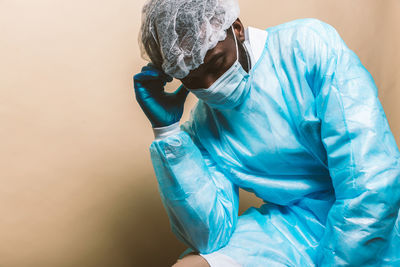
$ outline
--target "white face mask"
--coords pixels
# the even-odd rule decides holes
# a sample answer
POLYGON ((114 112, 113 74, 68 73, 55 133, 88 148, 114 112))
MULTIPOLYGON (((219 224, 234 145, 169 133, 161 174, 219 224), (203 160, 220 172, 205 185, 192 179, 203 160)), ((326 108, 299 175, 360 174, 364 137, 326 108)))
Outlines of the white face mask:
MULTIPOLYGON (((249 90, 250 86, 249 80, 250 76, 243 68, 239 61, 239 53, 238 44, 236 36, 232 26, 232 31, 235 39, 237 59, 233 65, 207 89, 199 89, 189 90, 199 98, 205 102, 210 106, 214 108, 226 109, 230 109, 235 107, 241 103, 243 99, 247 94, 249 90)), ((249 57, 247 56, 248 61, 248 65, 250 69, 249 57)))

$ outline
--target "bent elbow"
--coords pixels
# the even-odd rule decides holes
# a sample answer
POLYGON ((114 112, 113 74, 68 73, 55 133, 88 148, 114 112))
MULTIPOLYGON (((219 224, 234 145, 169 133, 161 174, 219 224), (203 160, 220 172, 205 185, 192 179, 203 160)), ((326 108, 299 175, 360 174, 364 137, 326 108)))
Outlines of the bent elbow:
POLYGON ((231 222, 224 222, 226 223, 217 224, 213 226, 208 226, 206 227, 198 225, 192 225, 190 231, 183 231, 173 226, 172 228, 173 233, 183 242, 195 251, 204 254, 208 254, 218 250, 226 245, 229 241, 235 228, 235 224, 231 222))

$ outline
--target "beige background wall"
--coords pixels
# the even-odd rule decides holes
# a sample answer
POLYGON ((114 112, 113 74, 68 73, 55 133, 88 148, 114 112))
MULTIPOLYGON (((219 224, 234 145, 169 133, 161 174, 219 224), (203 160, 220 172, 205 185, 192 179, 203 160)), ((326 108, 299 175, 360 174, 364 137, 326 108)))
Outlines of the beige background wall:
MULTIPOLYGON (((73 0, 69 1, 49 0, 0 0, 0 267, 45 267, 82 266, 86 267, 169 266, 185 247, 174 238, 170 231, 167 218, 160 201, 148 151, 152 138, 150 125, 135 101, 133 95, 132 77, 145 62, 139 56, 137 37, 143 0, 73 0)), ((243 24, 264 28, 297 18, 314 17, 324 20, 336 27, 349 46, 358 54, 377 82, 381 99, 396 139, 400 143, 400 52, 400 0, 281 0, 277 1, 257 0, 247 1, 241 0, 243 24)), ((242 210, 256 201, 249 195, 243 194, 242 210)), ((186 109, 185 118, 195 98, 191 97, 186 109)))

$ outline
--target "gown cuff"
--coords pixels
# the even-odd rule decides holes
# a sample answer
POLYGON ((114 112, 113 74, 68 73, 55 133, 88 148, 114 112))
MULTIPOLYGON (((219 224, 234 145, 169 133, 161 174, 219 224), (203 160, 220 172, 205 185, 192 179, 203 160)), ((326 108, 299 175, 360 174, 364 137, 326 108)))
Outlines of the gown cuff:
POLYGON ((200 256, 204 258, 210 266, 211 267, 244 267, 238 263, 233 259, 228 256, 218 252, 212 252, 214 253, 206 254, 200 254, 200 256))
POLYGON ((153 128, 153 132, 155 137, 155 140, 160 140, 177 133, 181 132, 179 121, 171 125, 163 127, 157 127, 153 128))

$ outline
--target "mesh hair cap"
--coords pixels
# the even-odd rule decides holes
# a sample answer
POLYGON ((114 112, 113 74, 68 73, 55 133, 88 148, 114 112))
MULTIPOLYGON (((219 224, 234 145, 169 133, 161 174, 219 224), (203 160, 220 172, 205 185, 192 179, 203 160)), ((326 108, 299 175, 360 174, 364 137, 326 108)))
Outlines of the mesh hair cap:
POLYGON ((181 79, 187 76, 191 70, 198 68, 203 63, 207 51, 215 47, 218 43, 226 38, 226 31, 239 16, 239 7, 238 0, 148 0, 144 6, 142 12, 142 23, 139 38, 139 42, 143 58, 150 61, 157 66, 162 68, 164 72, 173 77, 181 79))

